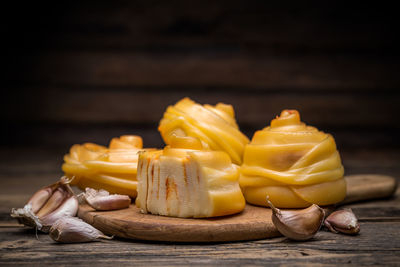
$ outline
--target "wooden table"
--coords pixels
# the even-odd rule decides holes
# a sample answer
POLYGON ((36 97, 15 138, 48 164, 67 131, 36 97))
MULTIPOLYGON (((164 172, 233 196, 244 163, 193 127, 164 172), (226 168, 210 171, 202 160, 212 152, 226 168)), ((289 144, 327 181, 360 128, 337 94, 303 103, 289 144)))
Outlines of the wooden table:
MULTIPOLYGON (((47 235, 38 233, 38 239, 35 235, 35 231, 21 226, 9 217, 9 212, 12 207, 21 207, 33 192, 40 187, 56 180, 60 174, 59 168, 63 152, 58 150, 33 148, 25 149, 3 149, 0 154, 0 265, 16 264, 29 265, 41 265, 45 264, 60 265, 94 265, 98 266, 113 265, 145 265, 166 266, 189 265, 259 265, 282 264, 310 264, 327 265, 331 264, 374 265, 400 265, 400 193, 398 189, 394 198, 371 202, 359 203, 350 205, 360 220, 361 232, 358 236, 350 236, 335 234, 323 230, 319 232, 313 240, 306 242, 294 242, 281 237, 271 239, 243 242, 203 244, 189 244, 149 242, 119 239, 83 244, 56 244, 47 235)), ((347 172, 358 171, 358 167, 366 158, 357 155, 346 166, 347 172)), ((387 174, 395 175, 398 171, 394 164, 387 170, 387 174)), ((371 173, 373 166, 380 161, 371 157, 371 162, 367 168, 371 173)))

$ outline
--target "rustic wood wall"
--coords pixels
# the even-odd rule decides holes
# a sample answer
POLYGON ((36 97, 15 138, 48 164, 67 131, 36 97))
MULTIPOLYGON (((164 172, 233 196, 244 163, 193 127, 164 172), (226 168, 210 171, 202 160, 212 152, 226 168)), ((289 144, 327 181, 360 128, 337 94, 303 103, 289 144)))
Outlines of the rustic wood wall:
POLYGON ((333 134, 348 163, 356 154, 360 160, 353 164, 350 172, 363 172, 361 164, 364 160, 382 158, 374 166, 384 173, 388 166, 400 174, 399 159, 399 106, 400 102, 399 47, 396 30, 397 15, 394 8, 384 4, 348 3, 314 1, 308 2, 291 1, 279 4, 269 1, 81 1, 74 3, 46 5, 34 2, 23 6, 19 3, 9 3, 2 9, 3 57, 4 76, 1 103, 1 116, 3 123, 1 146, 5 148, 36 147, 66 152, 71 144, 91 141, 106 144, 111 137, 129 133, 142 135, 147 146, 163 146, 156 128, 165 108, 186 95, 199 102, 215 104, 220 101, 234 105, 240 127, 250 138, 255 130, 263 127, 284 108, 297 108, 305 121, 333 134))

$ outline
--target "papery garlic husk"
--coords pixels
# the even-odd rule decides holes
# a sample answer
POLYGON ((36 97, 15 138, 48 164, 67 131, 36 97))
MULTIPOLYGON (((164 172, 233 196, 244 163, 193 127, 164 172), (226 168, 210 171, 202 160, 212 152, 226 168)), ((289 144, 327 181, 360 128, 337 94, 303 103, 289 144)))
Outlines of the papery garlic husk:
POLYGON ((105 235, 100 231, 89 224, 80 219, 76 217, 63 217, 58 220, 54 223, 50 229, 49 235, 54 241, 64 243, 78 243, 96 241, 100 239, 111 239, 114 237, 109 237, 105 235))
POLYGON ((271 207, 272 211, 272 220, 274 224, 280 233, 290 239, 295 240, 302 241, 310 239, 318 232, 322 225, 325 214, 324 210, 315 204, 305 209, 297 210, 282 210, 275 207, 267 197, 267 204, 271 207))
POLYGON ((23 208, 16 209, 12 209, 11 213, 11 217, 16 218, 21 223, 27 226, 34 227, 42 231, 46 232, 56 220, 63 216, 75 216, 78 209, 78 201, 69 185, 70 180, 63 176, 59 181, 51 185, 45 187, 41 189, 34 194, 23 208))
POLYGON ((340 232, 346 234, 354 235, 359 233, 360 229, 357 218, 356 217, 352 210, 348 208, 344 209, 342 209, 332 213, 325 219, 324 224, 331 232, 338 233, 340 232))
POLYGON ((100 211, 115 210, 121 209, 128 208, 131 203, 131 199, 128 195, 112 194, 105 190, 101 189, 97 190, 90 188, 85 189, 84 197, 87 203, 93 208, 100 211))

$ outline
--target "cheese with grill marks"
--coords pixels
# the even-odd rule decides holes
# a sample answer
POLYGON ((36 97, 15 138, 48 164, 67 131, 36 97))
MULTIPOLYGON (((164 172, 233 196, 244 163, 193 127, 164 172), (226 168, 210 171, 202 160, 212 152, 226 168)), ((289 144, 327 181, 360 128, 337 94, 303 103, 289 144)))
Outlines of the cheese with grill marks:
POLYGON ((238 182, 239 174, 239 167, 231 162, 230 156, 222 151, 213 151, 204 149, 199 139, 191 137, 179 137, 174 135, 170 137, 170 145, 159 151, 144 151, 139 153, 138 170, 138 193, 136 204, 142 212, 175 217, 210 217, 228 215, 240 212, 244 209, 245 201, 238 182))

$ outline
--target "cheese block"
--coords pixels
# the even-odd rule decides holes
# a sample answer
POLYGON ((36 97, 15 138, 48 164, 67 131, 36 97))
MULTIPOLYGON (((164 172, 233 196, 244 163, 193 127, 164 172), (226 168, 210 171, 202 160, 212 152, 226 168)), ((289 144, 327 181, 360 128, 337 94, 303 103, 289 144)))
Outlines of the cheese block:
POLYGON ((172 135, 179 136, 188 136, 195 137, 201 141, 203 147, 215 150, 225 151, 230 157, 233 163, 241 165, 244 147, 249 141, 249 140, 239 129, 235 119, 233 107, 230 105, 219 103, 215 106, 209 105, 201 105, 196 103, 188 98, 184 98, 178 102, 173 106, 169 106, 160 122, 159 129, 162 137, 166 144, 171 144, 170 138, 172 135))
POLYGON ((107 147, 91 143, 86 143, 81 145, 77 144, 73 145, 68 154, 64 156, 64 162, 62 169, 66 176, 73 178, 71 184, 76 185, 83 190, 87 187, 106 190, 112 193, 128 195, 135 198, 137 194, 137 178, 136 180, 137 170, 138 152, 143 149, 142 139, 140 136, 128 135, 117 138, 113 138, 110 142, 109 147, 107 147))
POLYGON ((170 145, 161 150, 155 151, 143 151, 139 153, 138 172, 138 193, 136 204, 142 212, 175 217, 210 217, 228 215, 240 212, 244 209, 245 201, 238 182, 239 176, 239 167, 232 163, 228 154, 222 151, 215 151, 204 149, 201 141, 197 138, 172 135, 169 140, 170 145))
POLYGON ((283 110, 280 116, 271 121, 271 125, 255 133, 250 143, 245 148, 243 164, 241 168, 240 184, 247 202, 258 205, 267 206, 266 199, 267 195, 275 206, 282 208, 300 208, 310 206, 311 204, 326 205, 337 203, 344 199, 346 192, 346 184, 343 178, 344 171, 338 151, 333 137, 311 126, 308 126, 301 122, 299 112, 295 110, 283 110))

